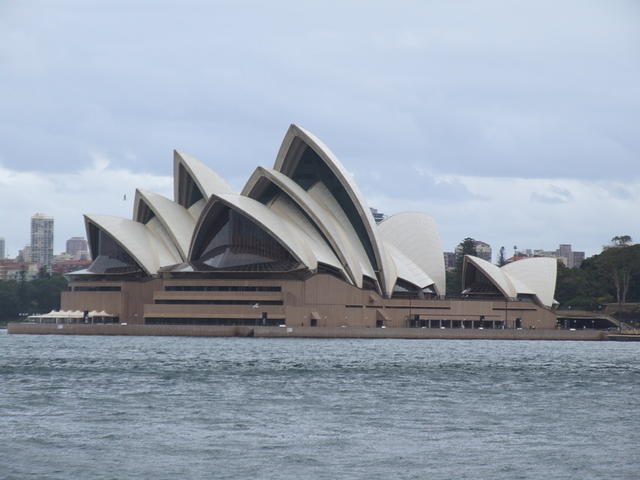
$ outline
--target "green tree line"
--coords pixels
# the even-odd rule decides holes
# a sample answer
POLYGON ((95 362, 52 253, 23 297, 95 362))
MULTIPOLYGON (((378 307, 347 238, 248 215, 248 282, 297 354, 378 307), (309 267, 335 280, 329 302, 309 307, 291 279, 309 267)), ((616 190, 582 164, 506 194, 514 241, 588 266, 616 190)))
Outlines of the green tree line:
POLYGON ((56 274, 50 276, 41 274, 39 278, 29 281, 20 280, 0 281, 0 323, 5 324, 10 321, 14 321, 20 317, 20 314, 45 313, 60 308, 60 293, 67 288, 67 283, 65 279, 62 275, 56 274))
POLYGON ((611 303, 640 302, 640 244, 628 246, 622 244, 606 249, 601 253, 584 260, 579 268, 570 269, 559 263, 555 297, 560 303, 560 308, 595 310, 605 303, 611 303))

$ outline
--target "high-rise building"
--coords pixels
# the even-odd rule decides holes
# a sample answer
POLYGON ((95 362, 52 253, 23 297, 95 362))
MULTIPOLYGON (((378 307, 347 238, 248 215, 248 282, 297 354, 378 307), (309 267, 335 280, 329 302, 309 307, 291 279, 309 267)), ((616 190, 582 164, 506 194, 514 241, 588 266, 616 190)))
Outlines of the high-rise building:
POLYGON ((558 249, 556 252, 556 256, 563 261, 568 268, 573 268, 574 264, 573 259, 572 244, 560 244, 558 249))
POLYGON ((585 260, 585 252, 583 251, 574 251, 573 254, 573 268, 579 268, 584 260, 585 260))
POLYGON ((453 252, 443 252, 445 265, 445 269, 448 271, 452 271, 455 270, 456 266, 456 254, 453 252))
POLYGON ((87 242, 84 237, 72 237, 66 241, 66 253, 70 255, 71 257, 75 258, 79 258, 81 254, 88 250, 88 246, 87 242))
POLYGON ((0 260, 5 258, 5 239, 2 237, 0 237, 0 260))
POLYGON ((31 247, 30 245, 25 245, 25 247, 18 252, 17 260, 21 262, 25 262, 29 263, 32 262, 31 247))
POLYGON ((50 267, 53 259, 54 224, 54 218, 43 214, 37 213, 31 217, 31 260, 41 265, 50 267))

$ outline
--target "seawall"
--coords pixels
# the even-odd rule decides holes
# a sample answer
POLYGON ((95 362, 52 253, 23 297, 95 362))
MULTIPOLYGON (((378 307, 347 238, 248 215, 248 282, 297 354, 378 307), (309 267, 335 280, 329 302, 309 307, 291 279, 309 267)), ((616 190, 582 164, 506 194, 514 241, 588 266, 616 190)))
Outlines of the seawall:
POLYGON ((162 325, 78 324, 48 324, 8 323, 8 334, 109 335, 158 336, 240 337, 299 338, 387 338, 410 339, 481 339, 504 340, 557 340, 596 341, 607 340, 607 332, 595 330, 587 330, 525 329, 521 330, 505 329, 441 329, 407 328, 295 327, 259 327, 162 325))

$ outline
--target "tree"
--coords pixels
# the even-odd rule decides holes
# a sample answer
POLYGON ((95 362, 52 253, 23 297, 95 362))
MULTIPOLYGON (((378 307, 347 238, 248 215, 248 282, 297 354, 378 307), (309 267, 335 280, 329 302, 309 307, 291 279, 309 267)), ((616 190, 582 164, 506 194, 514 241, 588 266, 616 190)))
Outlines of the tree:
POLYGON ((473 238, 467 237, 456 247, 456 266, 453 274, 448 278, 447 291, 457 296, 462 290, 462 276, 464 256, 467 255, 477 256, 476 246, 476 242, 473 238))
POLYGON ((612 248, 604 250, 597 258, 597 263, 603 273, 611 279, 615 288, 616 299, 619 305, 619 311, 622 304, 626 302, 632 279, 640 273, 640 245, 624 246, 630 242, 630 237, 626 236, 621 237, 614 237, 614 239, 618 238, 620 248, 612 248))
POLYGON ((628 235, 623 235, 619 236, 614 236, 611 240, 612 243, 616 246, 627 246, 630 242, 631 244, 632 238, 628 235))
POLYGON ((56 310, 60 308, 60 293, 67 288, 67 283, 63 275, 55 274, 27 282, 23 273, 18 280, 0 281, 0 322, 4 323, 17 320, 20 313, 45 313, 51 310, 56 310))
POLYGON ((501 267, 505 265, 507 263, 505 257, 505 247, 503 246, 502 245, 499 251, 498 266, 501 267))

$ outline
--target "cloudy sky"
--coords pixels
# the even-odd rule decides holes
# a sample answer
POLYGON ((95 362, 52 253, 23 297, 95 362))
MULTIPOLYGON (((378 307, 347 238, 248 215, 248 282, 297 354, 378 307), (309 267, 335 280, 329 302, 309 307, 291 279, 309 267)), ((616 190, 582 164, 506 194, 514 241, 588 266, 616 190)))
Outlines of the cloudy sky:
POLYGON ((257 165, 271 166, 287 126, 294 122, 312 131, 330 147, 354 177, 370 204, 389 214, 407 210, 427 212, 437 220, 446 251, 468 235, 494 246, 554 249, 562 242, 593 255, 614 235, 627 234, 640 241, 640 1, 494 1, 234 1, 0 0, 0 232, 12 257, 29 241, 29 216, 39 211, 56 217, 55 251, 63 251, 66 238, 84 234, 82 212, 130 216, 136 186, 172 196, 172 148, 176 148, 203 160, 239 190, 257 165))

